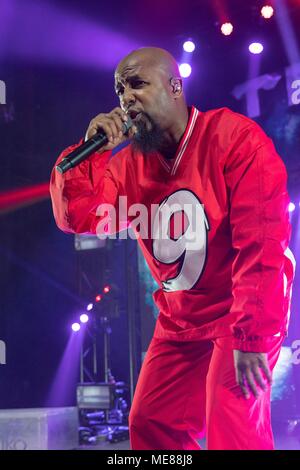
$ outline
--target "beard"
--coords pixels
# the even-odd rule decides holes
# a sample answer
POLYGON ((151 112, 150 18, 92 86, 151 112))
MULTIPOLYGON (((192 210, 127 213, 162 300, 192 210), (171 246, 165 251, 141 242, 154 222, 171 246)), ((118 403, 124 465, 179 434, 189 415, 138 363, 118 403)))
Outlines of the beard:
POLYGON ((133 137, 132 142, 133 148, 145 154, 150 154, 159 151, 163 146, 164 141, 163 136, 163 131, 147 113, 141 111, 141 115, 139 118, 134 124, 137 129, 137 131, 133 137))

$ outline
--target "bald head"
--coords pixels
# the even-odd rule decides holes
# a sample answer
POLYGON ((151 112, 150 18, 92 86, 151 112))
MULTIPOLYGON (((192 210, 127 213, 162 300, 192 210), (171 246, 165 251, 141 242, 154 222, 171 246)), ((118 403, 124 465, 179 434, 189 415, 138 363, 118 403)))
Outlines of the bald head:
POLYGON ((167 51, 161 48, 153 47, 145 47, 133 51, 124 58, 118 65, 116 72, 117 73, 121 71, 127 67, 133 66, 136 64, 141 64, 146 65, 160 71, 169 77, 180 77, 178 65, 174 57, 167 51))

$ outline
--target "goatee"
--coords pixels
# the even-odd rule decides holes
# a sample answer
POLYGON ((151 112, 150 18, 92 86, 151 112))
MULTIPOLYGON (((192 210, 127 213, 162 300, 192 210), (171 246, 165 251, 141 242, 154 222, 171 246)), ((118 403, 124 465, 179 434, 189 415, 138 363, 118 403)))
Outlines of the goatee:
POLYGON ((159 151, 163 146, 164 139, 163 138, 163 131, 147 113, 141 112, 138 120, 134 123, 137 129, 137 131, 133 137, 132 142, 133 148, 145 154, 150 154, 159 151))

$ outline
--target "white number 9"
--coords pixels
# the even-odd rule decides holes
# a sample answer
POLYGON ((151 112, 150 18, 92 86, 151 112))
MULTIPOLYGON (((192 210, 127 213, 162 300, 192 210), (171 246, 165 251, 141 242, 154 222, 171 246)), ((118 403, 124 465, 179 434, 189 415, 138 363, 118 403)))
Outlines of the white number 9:
POLYGON ((160 205, 154 217, 152 239, 153 237, 153 253, 155 258, 162 263, 169 264, 181 261, 181 267, 177 276, 163 281, 163 290, 167 292, 182 290, 189 290, 197 283, 204 269, 207 253, 207 240, 209 228, 209 224, 203 207, 201 203, 194 193, 188 190, 180 190, 175 192, 165 199, 160 205), (172 239, 170 236, 170 224, 171 218, 177 211, 187 216, 188 226, 178 239, 172 239))

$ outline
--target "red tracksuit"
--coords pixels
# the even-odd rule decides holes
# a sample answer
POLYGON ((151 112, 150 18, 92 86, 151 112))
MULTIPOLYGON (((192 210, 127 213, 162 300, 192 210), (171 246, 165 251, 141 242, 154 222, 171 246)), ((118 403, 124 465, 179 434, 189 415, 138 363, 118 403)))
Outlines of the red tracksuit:
MULTIPOLYGON (((148 208, 148 215, 140 220, 139 229, 155 228, 150 237, 139 236, 138 241, 152 273, 160 287, 153 295, 159 310, 154 335, 141 370, 130 415, 131 446, 135 449, 199 449, 195 439, 200 436, 206 419, 208 449, 269 449, 274 447, 270 422, 270 389, 257 398, 244 399, 236 383, 232 349, 254 352, 267 352, 271 370, 277 361, 281 344, 287 331, 290 299, 294 269, 293 258, 288 248, 290 230, 286 184, 286 170, 271 141, 254 122, 225 108, 202 113, 192 106, 188 124, 174 159, 170 161, 157 154, 146 156, 127 146, 114 156, 111 151, 94 155, 64 175, 53 170, 50 187, 55 218, 59 227, 66 232, 104 233, 109 218, 99 214, 99 204, 113 204, 121 218, 115 229, 120 231, 122 224, 136 226, 134 210, 128 213, 121 208, 119 197, 126 196, 128 208, 138 203, 148 208), (185 210, 185 203, 203 208, 197 225, 198 243, 188 250, 187 234, 191 220, 185 210), (160 222, 164 206, 178 203, 182 210, 171 213, 167 222, 160 222), (176 233, 175 217, 183 219, 183 231, 176 233), (163 239, 152 236, 158 228, 168 236, 163 239)), ((59 161, 77 146, 71 146, 60 155, 59 161)))

